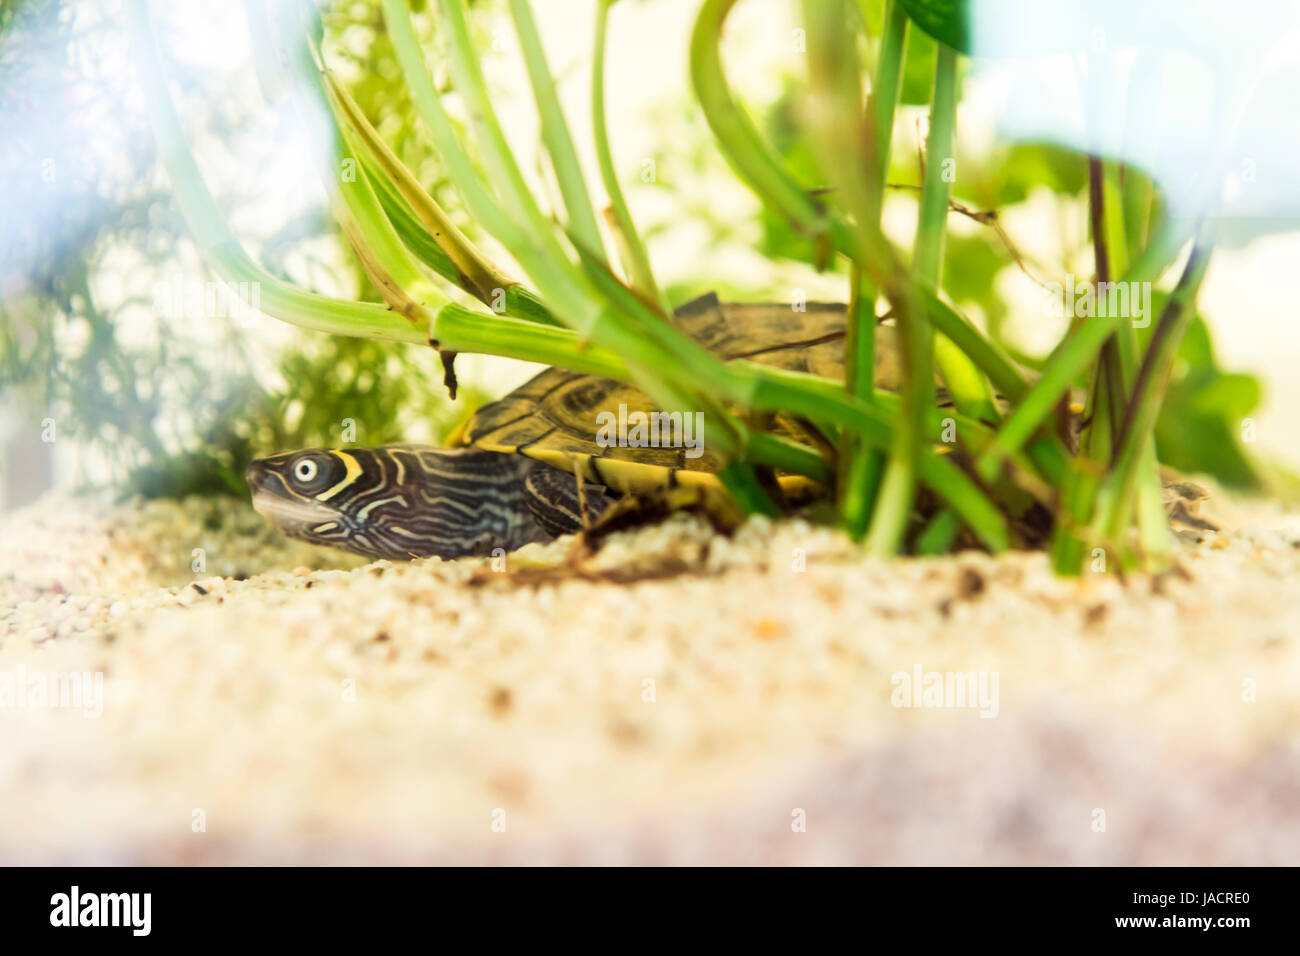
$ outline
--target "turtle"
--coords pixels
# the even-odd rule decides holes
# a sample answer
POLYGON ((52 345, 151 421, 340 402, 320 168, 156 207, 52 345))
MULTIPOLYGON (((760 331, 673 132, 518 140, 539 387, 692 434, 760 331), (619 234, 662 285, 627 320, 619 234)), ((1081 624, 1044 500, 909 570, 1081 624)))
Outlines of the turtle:
MULTIPOLYGON (((367 448, 313 448, 253 460, 246 473, 254 507, 289 536, 378 558, 399 559, 434 556, 449 559, 511 551, 532 542, 545 543, 597 521, 616 502, 674 487, 717 492, 722 463, 710 450, 692 413, 662 413, 641 389, 624 382, 551 366, 502 398, 481 407, 450 437, 447 448, 398 444, 367 448)), ((845 373, 846 306, 838 303, 724 303, 710 292, 674 310, 674 325, 720 358, 739 358, 841 380, 845 373)), ((891 388, 899 377, 893 326, 877 326, 876 383, 891 388)), ((809 433, 796 422, 779 419, 773 426, 788 437, 810 443, 809 433)), ((807 494, 817 488, 795 476, 779 476, 785 487, 807 494)))
MULTIPOLYGON (((551 366, 499 400, 483 405, 452 435, 446 448, 403 444, 364 448, 311 448, 253 460, 246 473, 254 507, 289 536, 375 558, 398 560, 435 556, 445 559, 490 556, 583 530, 627 507, 656 494, 669 496, 682 490, 724 500, 718 473, 724 463, 711 452, 689 413, 663 413, 643 390, 621 381, 551 366), (651 443, 667 430, 669 442, 651 443)), ((752 361, 842 381, 845 374, 846 306, 838 303, 724 303, 710 292, 674 310, 674 325, 720 358, 752 361)), ((1184 505, 1206 497, 1202 489, 1171 473, 1163 477, 1170 519, 1200 529, 1216 527, 1184 505)), ((896 389, 900 378, 896 328, 884 322, 877 324, 874 379, 878 389, 896 389)), ((800 476, 776 475, 777 487, 792 501, 808 500, 824 489, 800 476)), ((767 425, 781 435, 816 447, 817 437, 799 421, 779 416, 767 425)), ((1019 529, 1025 541, 1043 541, 1051 525, 1050 513, 1033 514, 1019 529)))

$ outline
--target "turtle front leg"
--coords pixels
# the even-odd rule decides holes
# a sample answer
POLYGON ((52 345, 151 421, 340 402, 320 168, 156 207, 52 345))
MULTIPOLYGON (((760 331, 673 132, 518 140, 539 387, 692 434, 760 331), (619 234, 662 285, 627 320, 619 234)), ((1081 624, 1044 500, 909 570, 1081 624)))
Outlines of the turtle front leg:
POLYGON ((582 531, 593 521, 598 520, 613 500, 609 491, 602 485, 584 482, 575 475, 568 475, 544 463, 535 462, 523 480, 525 502, 533 517, 544 530, 555 537, 582 531))

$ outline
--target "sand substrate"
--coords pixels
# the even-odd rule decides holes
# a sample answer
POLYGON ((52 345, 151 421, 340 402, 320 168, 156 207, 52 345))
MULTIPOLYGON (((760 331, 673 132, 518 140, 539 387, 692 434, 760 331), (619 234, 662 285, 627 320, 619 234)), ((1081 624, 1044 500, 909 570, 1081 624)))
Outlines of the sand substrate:
POLYGON ((524 551, 506 561, 370 563, 280 539, 242 501, 206 500, 120 505, 59 497, 0 519, 0 863, 1018 863, 1223 864, 1300 863, 1300 516, 1268 503, 1215 500, 1225 532, 1189 536, 1178 546, 1183 575, 1055 579, 1039 553, 882 562, 865 558, 837 534, 796 522, 752 522, 728 540, 689 516, 614 538, 602 551, 574 560, 571 540, 524 551))

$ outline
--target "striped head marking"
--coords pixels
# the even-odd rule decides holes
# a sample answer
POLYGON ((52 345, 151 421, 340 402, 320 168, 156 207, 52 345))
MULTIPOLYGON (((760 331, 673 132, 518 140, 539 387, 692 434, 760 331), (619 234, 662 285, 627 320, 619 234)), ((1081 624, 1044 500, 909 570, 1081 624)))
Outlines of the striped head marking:
POLYGON ((414 445, 348 449, 308 449, 254 460, 246 473, 254 508, 289 536, 317 544, 341 548, 375 558, 403 559, 436 555, 446 558, 490 554, 495 547, 514 548, 533 540, 550 540, 532 518, 525 500, 524 475, 537 464, 521 457, 471 449, 431 449, 414 445))
POLYGON ((409 509, 409 499, 400 483, 400 467, 395 468, 393 461, 375 454, 379 449, 338 450, 315 448, 253 460, 246 473, 254 508, 289 536, 318 544, 339 547, 373 556, 388 556, 388 549, 378 546, 373 532, 380 529, 388 518, 399 517, 409 509))

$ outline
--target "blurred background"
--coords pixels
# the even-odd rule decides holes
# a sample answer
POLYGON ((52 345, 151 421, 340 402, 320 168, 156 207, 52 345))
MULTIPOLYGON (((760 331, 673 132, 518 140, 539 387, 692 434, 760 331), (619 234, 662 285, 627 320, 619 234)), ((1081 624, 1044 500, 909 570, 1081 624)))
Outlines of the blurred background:
MULTIPOLYGON (((22 506, 49 489, 101 488, 116 496, 171 497, 196 492, 244 495, 243 467, 252 456, 341 440, 350 422, 357 444, 441 440, 481 402, 528 378, 536 369, 505 360, 463 355, 457 363, 463 390, 455 404, 447 400, 432 351, 304 332, 263 316, 230 316, 205 296, 209 279, 159 166, 127 49, 122 4, 113 0, 4 0, 0 25, 0 510, 22 506)), ((845 274, 817 269, 816 249, 765 212, 725 166, 694 103, 687 75, 687 46, 699 0, 622 0, 611 13, 607 85, 610 133, 621 177, 659 278, 677 304, 710 289, 737 300, 848 299, 845 274)), ((174 98, 203 173, 244 246, 272 272, 321 293, 379 301, 333 223, 310 157, 319 148, 284 101, 268 101, 257 79, 243 7, 187 1, 150 5, 174 98)), ((1060 338, 1066 320, 1045 309, 1043 284, 1091 275, 1085 159, 1061 133, 1048 143, 1023 124, 1010 139, 1001 114, 1006 76, 968 75, 960 110, 955 197, 972 214, 996 211, 996 220, 953 213, 944 273, 946 293, 1031 367, 1060 338)), ((1210 473, 1225 485, 1250 489, 1300 467, 1293 416, 1300 394, 1293 367, 1300 354, 1288 293, 1288 277, 1300 255, 1300 233, 1277 227, 1217 251, 1157 434, 1163 459, 1186 471, 1210 473)), ((794 2, 744 0, 729 20, 724 51, 730 75, 774 144, 810 188, 818 176, 798 121, 806 72, 794 2)), ((452 212, 458 211, 408 100, 374 1, 324 3, 327 57, 390 145, 452 212)), ((542 151, 533 101, 504 1, 474 3, 483 59, 509 139, 542 196, 559 195, 542 151)), ((935 44, 912 29, 884 223, 892 239, 907 248, 913 228, 935 44)), ((537 19, 585 167, 595 173, 588 106, 594 0, 534 0, 537 19)), ((460 226, 504 262, 510 257, 462 215, 460 226)), ((416 27, 430 39, 433 22, 416 0, 416 27)), ((882 4, 866 4, 877 32, 882 4)))

